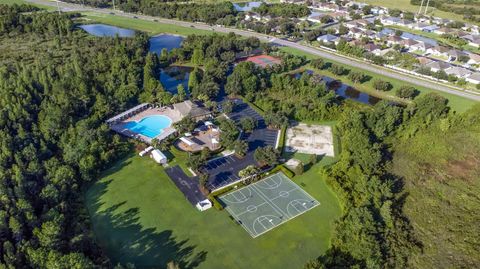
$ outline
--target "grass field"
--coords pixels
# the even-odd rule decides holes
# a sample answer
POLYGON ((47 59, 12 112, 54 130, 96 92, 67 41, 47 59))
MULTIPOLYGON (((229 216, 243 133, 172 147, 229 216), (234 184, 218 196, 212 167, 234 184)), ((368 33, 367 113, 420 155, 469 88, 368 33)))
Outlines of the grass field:
POLYGON ((319 173, 321 163, 316 165, 301 176, 294 178, 294 182, 301 186, 322 204, 310 211, 255 239, 246 233, 242 227, 230 219, 227 212, 211 209, 205 212, 199 212, 189 204, 180 192, 166 175, 163 168, 148 158, 132 155, 120 161, 104 173, 102 177, 86 191, 85 198, 97 240, 114 262, 133 263, 138 267, 157 267, 164 268, 167 262, 174 260, 180 263, 181 268, 223 268, 227 265, 232 268, 252 268, 253 264, 261 268, 301 268, 307 260, 317 257, 329 247, 333 221, 342 214, 336 197, 329 189, 319 173))
POLYGON ((148 21, 137 19, 129 18, 107 14, 102 14, 94 12, 83 12, 87 19, 96 22, 113 25, 125 28, 133 29, 146 32, 150 34, 169 33, 182 35, 201 34, 212 34, 216 32, 210 31, 202 30, 194 28, 178 26, 174 25, 158 23, 159 22, 148 21))
MULTIPOLYGON (((392 9, 398 9, 408 11, 415 13, 418 12, 419 6, 415 6, 410 4, 410 0, 386 0, 388 1, 382 0, 365 0, 361 2, 369 4, 386 7, 392 9)), ((429 8, 428 15, 461 21, 464 21, 462 16, 458 14, 447 12, 442 11, 437 9, 429 8)))
POLYGON ((476 115, 477 121, 467 121, 463 124, 458 121, 450 125, 448 131, 443 124, 436 124, 409 137, 403 141, 395 140, 393 164, 393 173, 403 178, 406 197, 404 211, 414 229, 416 237, 423 246, 421 252, 413 254, 411 258, 412 268, 478 268, 480 263, 480 217, 478 213, 480 202, 480 135, 480 122, 478 118, 479 109, 472 113, 476 115))
MULTIPOLYGON (((345 76, 337 76, 326 70, 316 70, 316 72, 325 75, 338 79, 345 83, 353 86, 359 90, 384 99, 396 100, 397 99, 394 95, 394 90, 403 85, 410 85, 414 87, 419 91, 421 95, 426 93, 435 92, 449 100, 449 106, 454 110, 458 112, 464 112, 473 106, 473 105, 479 103, 472 100, 447 93, 442 92, 427 88, 409 84, 399 80, 377 75, 377 74, 371 72, 328 60, 327 62, 334 63, 342 66, 353 71, 357 71, 371 77, 369 81, 362 84, 354 84, 345 76), (393 87, 393 89, 387 92, 383 92, 377 91, 372 87, 373 81, 376 77, 391 83, 393 87)), ((281 47, 282 50, 292 54, 304 56, 308 59, 314 59, 319 57, 290 47, 281 47)))

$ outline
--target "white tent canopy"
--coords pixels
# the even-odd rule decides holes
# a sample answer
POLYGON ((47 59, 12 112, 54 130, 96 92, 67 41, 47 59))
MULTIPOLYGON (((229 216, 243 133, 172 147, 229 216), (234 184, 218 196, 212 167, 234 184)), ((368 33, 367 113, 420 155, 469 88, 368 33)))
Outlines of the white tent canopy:
POLYGON ((195 143, 186 137, 181 137, 180 140, 185 143, 189 146, 191 146, 195 144, 195 143))
POLYGON ((160 150, 156 149, 152 151, 151 155, 154 160, 158 163, 161 164, 165 164, 167 162, 167 158, 166 157, 160 150))

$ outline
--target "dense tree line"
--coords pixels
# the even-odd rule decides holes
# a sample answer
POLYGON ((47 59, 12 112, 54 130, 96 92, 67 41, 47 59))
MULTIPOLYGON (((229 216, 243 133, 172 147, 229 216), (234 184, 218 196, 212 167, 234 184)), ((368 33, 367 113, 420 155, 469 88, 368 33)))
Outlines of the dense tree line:
POLYGON ((341 135, 342 151, 338 162, 324 171, 328 181, 338 193, 344 208, 344 215, 336 224, 336 231, 332 240, 332 247, 326 254, 307 264, 305 268, 342 268, 356 266, 362 268, 388 268, 399 267, 404 268, 409 266, 409 258, 411 254, 420 251, 421 245, 416 239, 412 232, 412 228, 403 213, 402 206, 405 194, 402 188, 402 179, 390 172, 389 168, 391 164, 391 151, 387 141, 395 137, 409 136, 419 129, 429 125, 433 120, 440 119, 446 116, 448 112, 447 99, 432 93, 418 98, 414 103, 405 108, 391 105, 384 101, 377 104, 372 110, 360 111, 353 111, 347 110, 342 114, 340 122, 337 128, 341 135))
POLYGON ((255 8, 251 11, 257 12, 263 16, 268 15, 275 17, 298 18, 304 17, 310 15, 310 9, 305 5, 294 4, 288 3, 279 3, 271 4, 263 3, 258 7, 255 8))
POLYGON ((143 82, 143 69, 148 48, 147 36, 139 35, 130 39, 106 39, 89 37, 82 31, 76 30, 69 16, 46 13, 18 14, 25 9, 12 8, 2 19, 0 37, 3 49, 20 44, 28 49, 31 57, 22 57, 29 53, 19 48, 20 57, 10 50, 7 56, 1 51, 3 64, 0 68, 0 194, 0 263, 8 268, 92 268, 95 264, 108 267, 108 260, 93 240, 81 195, 83 187, 111 163, 128 150, 128 146, 103 123, 108 117, 138 102, 143 82), (53 49, 57 54, 51 58, 53 49), (6 61, 9 57, 17 61, 6 61))

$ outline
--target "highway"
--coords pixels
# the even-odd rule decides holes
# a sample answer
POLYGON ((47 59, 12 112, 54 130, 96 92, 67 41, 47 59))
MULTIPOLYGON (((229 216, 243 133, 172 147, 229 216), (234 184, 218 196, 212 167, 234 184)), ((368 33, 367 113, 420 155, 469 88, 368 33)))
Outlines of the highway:
POLYGON ((221 26, 212 26, 202 23, 195 23, 161 18, 157 17, 128 13, 111 9, 103 9, 56 1, 42 0, 25 0, 28 2, 46 6, 59 7, 61 11, 68 12, 74 11, 78 12, 87 11, 95 12, 103 14, 108 14, 115 13, 115 15, 124 17, 150 21, 154 20, 164 24, 172 24, 187 27, 193 27, 197 29, 226 33, 233 32, 239 35, 247 37, 256 37, 264 42, 268 42, 295 49, 330 60, 361 69, 390 78, 394 78, 411 84, 443 92, 459 96, 480 102, 480 95, 441 83, 405 73, 371 64, 364 61, 337 54, 332 52, 273 37, 268 35, 232 28, 228 28, 221 26))

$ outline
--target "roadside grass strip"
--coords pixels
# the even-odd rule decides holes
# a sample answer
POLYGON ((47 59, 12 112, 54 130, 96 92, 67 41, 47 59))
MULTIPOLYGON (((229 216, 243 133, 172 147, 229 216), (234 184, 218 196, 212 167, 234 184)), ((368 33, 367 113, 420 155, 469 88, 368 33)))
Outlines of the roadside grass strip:
POLYGON ((225 208, 234 219, 238 223, 254 238, 259 236, 300 215, 321 204, 281 172, 279 172, 255 183, 219 197, 220 201, 225 204, 225 208))

